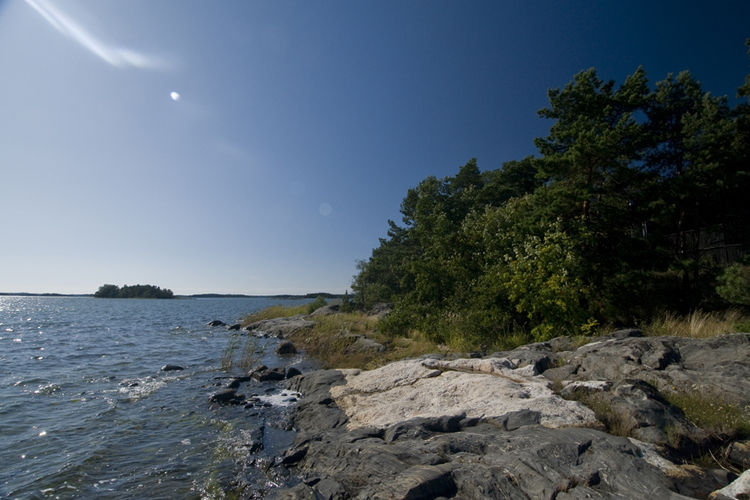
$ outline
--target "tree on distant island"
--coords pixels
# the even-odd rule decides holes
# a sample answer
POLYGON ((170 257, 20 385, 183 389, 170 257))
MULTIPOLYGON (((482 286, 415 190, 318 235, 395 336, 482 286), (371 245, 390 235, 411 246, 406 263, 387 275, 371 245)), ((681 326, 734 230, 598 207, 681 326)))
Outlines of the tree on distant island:
POLYGON ((131 298, 154 299, 170 299, 174 298, 173 292, 168 289, 162 289, 159 287, 151 285, 138 285, 132 286, 124 285, 121 289, 118 285, 106 284, 100 287, 94 295, 95 298, 131 298))

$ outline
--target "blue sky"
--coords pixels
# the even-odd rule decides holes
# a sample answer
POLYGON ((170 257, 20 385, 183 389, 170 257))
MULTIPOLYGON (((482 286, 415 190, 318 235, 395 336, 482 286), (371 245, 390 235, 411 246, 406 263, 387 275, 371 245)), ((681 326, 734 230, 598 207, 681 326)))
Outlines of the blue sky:
POLYGON ((536 153, 532 138, 546 135, 551 124, 535 114, 547 105, 546 90, 565 85, 579 71, 595 66, 600 77, 620 82, 642 64, 652 83, 687 68, 713 94, 734 96, 750 69, 744 40, 750 36, 750 4, 747 0, 706 2, 680 1, 378 1, 124 0, 0 0, 0 235, 0 292, 92 293, 102 284, 156 284, 179 293, 342 293, 350 286, 357 259, 366 259, 386 234, 388 218, 400 222, 399 205, 408 190, 426 177, 453 175, 474 156, 482 170, 499 169, 504 162, 536 153))

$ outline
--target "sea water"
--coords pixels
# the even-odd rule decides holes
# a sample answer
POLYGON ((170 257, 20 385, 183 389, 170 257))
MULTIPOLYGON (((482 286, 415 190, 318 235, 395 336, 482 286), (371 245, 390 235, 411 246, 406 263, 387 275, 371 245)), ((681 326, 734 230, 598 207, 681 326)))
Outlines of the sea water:
MULTIPOLYGON (((285 404, 249 409, 242 406, 221 406, 209 403, 209 396, 220 388, 228 376, 246 373, 249 364, 263 363, 271 367, 308 363, 300 356, 277 358, 274 351, 277 339, 261 339, 206 325, 215 318, 233 324, 246 314, 285 301, 261 298, 227 298, 159 300, 97 299, 90 297, 30 297, 0 296, 0 498, 195 499, 223 498, 226 485, 221 479, 232 475, 231 468, 245 459, 247 435, 265 426, 265 456, 276 454, 290 439, 283 429, 273 429, 285 404), (167 363, 184 367, 182 371, 160 371, 167 363)), ((266 383, 263 387, 243 387, 240 392, 262 391, 263 396, 279 395, 283 385, 266 383)))

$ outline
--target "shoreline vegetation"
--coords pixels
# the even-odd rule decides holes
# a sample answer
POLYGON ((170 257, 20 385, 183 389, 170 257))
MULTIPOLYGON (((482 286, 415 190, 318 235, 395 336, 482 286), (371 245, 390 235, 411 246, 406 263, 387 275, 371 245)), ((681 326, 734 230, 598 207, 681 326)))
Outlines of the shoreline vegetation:
MULTIPOLYGON (((288 338, 325 369, 374 369, 393 361, 437 353, 444 355, 484 356, 494 352, 509 351, 536 342, 532 334, 520 332, 500 339, 494 344, 479 346, 460 342, 452 344, 437 344, 421 331, 411 330, 407 336, 394 336, 380 328, 382 318, 372 311, 357 311, 341 312, 339 304, 334 304, 330 313, 317 315, 311 314, 328 304, 319 297, 318 302, 296 306, 272 306, 248 315, 240 321, 243 328, 252 323, 263 320, 301 316, 315 323, 311 330, 300 330, 288 338), (384 346, 384 350, 357 350, 352 348, 358 337, 364 337, 384 346)), ((750 332, 750 314, 739 308, 731 308, 726 310, 706 312, 697 310, 685 315, 662 313, 636 326, 647 337, 674 337, 698 339, 711 338, 730 333, 750 332)), ((612 324, 599 328, 587 336, 581 335, 570 337, 575 345, 583 345, 619 329, 612 324)))
MULTIPOLYGON (((408 337, 415 329, 435 343, 484 350, 515 337, 530 337, 539 342, 561 335, 590 336, 608 325, 637 325, 671 311, 680 316, 750 306, 750 212, 745 198, 750 189, 750 103, 745 99, 733 106, 727 96, 712 95, 687 70, 652 84, 642 67, 616 85, 614 80, 602 80, 593 68, 579 72, 569 84, 548 91, 549 105, 537 113, 552 122, 547 136, 533 139, 539 155, 506 162, 494 170, 481 171, 475 158, 468 161, 454 176, 428 177, 407 192, 400 206, 401 222, 388 221, 390 229, 368 259, 358 261, 353 283, 354 302, 361 310, 380 302, 394 303, 393 311, 378 326, 391 337, 408 337)), ((737 98, 750 98, 750 73, 738 89, 737 98)))

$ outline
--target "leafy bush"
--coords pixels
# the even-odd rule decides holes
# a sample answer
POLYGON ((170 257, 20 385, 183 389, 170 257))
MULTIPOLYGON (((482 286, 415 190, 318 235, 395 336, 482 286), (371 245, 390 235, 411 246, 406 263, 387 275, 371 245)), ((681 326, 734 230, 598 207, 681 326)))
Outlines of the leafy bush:
POLYGON ((348 313, 353 312, 354 308, 354 305, 350 299, 347 289, 342 299, 342 302, 340 306, 340 311, 343 313, 348 313))
POLYGON ((306 314, 310 314, 319 308, 324 306, 327 304, 326 300, 322 295, 318 295, 316 299, 312 302, 306 306, 306 314))
POLYGON ((750 266, 740 264, 736 263, 724 269, 717 279, 719 283, 716 290, 720 297, 733 304, 750 305, 750 266))

